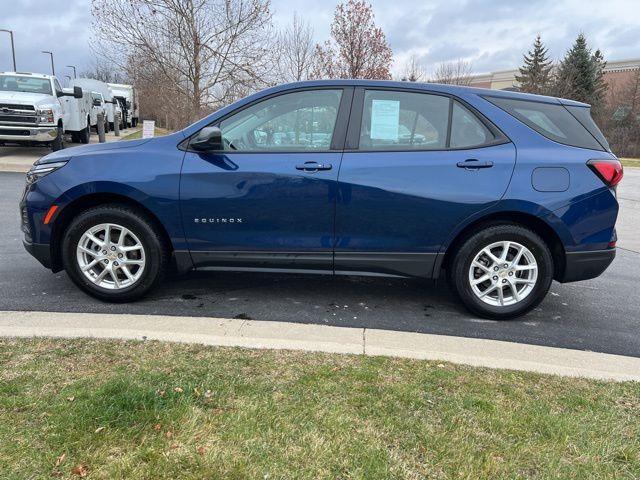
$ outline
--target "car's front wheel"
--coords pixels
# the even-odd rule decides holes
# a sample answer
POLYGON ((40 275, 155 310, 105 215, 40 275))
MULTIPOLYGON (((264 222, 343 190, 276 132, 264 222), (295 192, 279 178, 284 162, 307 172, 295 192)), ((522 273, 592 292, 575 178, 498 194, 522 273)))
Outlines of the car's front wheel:
POLYGON ((527 228, 517 225, 505 224, 487 227, 466 239, 456 253, 448 269, 448 278, 454 292, 469 310, 480 316, 500 320, 513 318, 524 314, 538 305, 546 296, 553 278, 553 258, 547 245, 541 237, 527 228))
POLYGON ((168 261, 166 248, 161 240, 162 236, 152 222, 137 210, 122 205, 106 205, 89 209, 76 217, 65 232, 62 248, 63 263, 66 271, 72 280, 84 291, 102 300, 116 302, 124 302, 134 300, 144 295, 163 278, 168 261))

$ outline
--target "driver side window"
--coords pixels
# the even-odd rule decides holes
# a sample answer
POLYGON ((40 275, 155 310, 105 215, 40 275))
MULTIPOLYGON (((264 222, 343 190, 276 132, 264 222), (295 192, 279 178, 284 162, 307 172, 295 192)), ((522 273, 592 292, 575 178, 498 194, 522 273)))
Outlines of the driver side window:
POLYGON ((325 151, 330 149, 331 143, 340 103, 342 90, 321 89, 289 93, 270 98, 244 109, 222 121, 219 126, 221 130, 225 151, 325 151))

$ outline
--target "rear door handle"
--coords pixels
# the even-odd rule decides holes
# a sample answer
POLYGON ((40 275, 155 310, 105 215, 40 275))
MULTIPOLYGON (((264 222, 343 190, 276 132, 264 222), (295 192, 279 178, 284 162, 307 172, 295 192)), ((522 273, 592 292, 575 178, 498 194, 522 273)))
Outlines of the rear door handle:
POLYGON ((490 168, 494 165, 492 161, 480 161, 476 159, 468 159, 464 161, 457 163, 457 167, 460 168, 471 169, 490 168))
POLYGON ((322 170, 332 170, 332 164, 320 164, 314 161, 310 161, 300 165, 296 165, 295 169, 310 172, 314 172, 322 170))

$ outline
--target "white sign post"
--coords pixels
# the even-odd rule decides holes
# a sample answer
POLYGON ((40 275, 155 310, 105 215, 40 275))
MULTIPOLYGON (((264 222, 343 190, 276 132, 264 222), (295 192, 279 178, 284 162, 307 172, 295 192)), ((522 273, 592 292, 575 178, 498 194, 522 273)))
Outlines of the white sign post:
POLYGON ((142 138, 152 138, 154 137, 155 129, 155 121, 151 120, 143 120, 143 125, 142 138))

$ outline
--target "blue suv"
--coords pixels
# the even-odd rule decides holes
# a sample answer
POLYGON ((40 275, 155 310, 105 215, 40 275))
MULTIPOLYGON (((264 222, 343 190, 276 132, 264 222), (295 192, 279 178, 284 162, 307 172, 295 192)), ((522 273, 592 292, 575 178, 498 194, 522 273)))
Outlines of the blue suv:
POLYGON ((352 80, 303 82, 270 88, 220 110, 178 132, 164 137, 79 147, 52 153, 37 161, 27 175, 27 183, 20 207, 25 248, 54 273, 63 269, 82 290, 104 301, 130 302, 151 290, 168 271, 211 270, 261 271, 438 278, 445 276, 459 300, 476 315, 499 319, 513 318, 530 310, 543 300, 553 279, 564 283, 599 276, 614 259, 618 208, 615 187, 622 177, 622 167, 591 118, 588 105, 567 100, 510 92, 431 84, 352 80))

